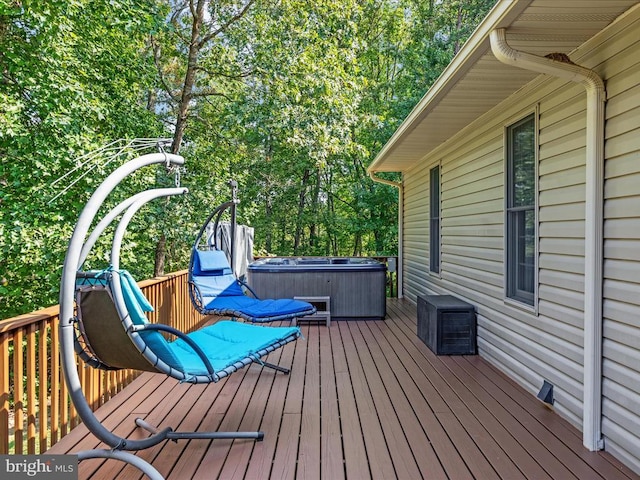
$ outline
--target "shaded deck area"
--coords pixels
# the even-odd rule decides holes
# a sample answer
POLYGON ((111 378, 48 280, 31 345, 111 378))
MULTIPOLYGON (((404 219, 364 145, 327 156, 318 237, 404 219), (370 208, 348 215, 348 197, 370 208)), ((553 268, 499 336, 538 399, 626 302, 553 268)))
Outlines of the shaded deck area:
MULTIPOLYGON (((265 441, 198 440, 166 443, 137 454, 151 462, 166 478, 178 480, 203 479, 421 479, 640 479, 609 454, 584 450, 580 432, 479 357, 435 356, 416 336, 416 307, 407 301, 390 299, 386 321, 332 322, 330 329, 323 325, 301 324, 305 338, 274 352, 268 361, 293 368, 289 376, 254 365, 214 385, 183 385, 157 374, 143 374, 98 411, 98 418, 121 435, 139 438, 144 433, 134 427, 134 418, 139 417, 162 427, 171 426, 178 430, 264 430, 265 441)), ((80 479, 141 478, 139 471, 115 461, 88 460, 80 464, 80 479)), ((80 425, 47 452, 66 453, 98 446, 98 442, 80 425)))

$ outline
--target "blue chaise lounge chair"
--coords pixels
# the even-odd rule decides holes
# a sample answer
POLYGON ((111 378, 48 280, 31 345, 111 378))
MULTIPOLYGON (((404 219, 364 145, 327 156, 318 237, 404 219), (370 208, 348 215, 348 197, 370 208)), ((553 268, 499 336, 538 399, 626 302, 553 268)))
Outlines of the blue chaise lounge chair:
POLYGON ((195 307, 200 313, 238 318, 257 323, 270 322, 281 320, 293 320, 300 317, 314 314, 316 310, 311 304, 303 301, 291 299, 259 299, 247 284, 237 279, 230 268, 225 252, 213 249, 214 250, 193 250, 189 274, 190 294, 195 307), (245 295, 245 289, 253 296, 245 295))
POLYGON ((227 255, 216 243, 218 237, 217 231, 222 215, 228 211, 230 218, 230 228, 231 234, 229 255, 233 264, 236 226, 236 207, 239 202, 237 195, 237 183, 230 180, 229 185, 232 190, 232 199, 220 205, 211 213, 202 226, 194 242, 189 263, 189 287, 190 297, 195 308, 202 314, 224 316, 243 319, 255 323, 273 322, 283 320, 291 320, 295 323, 295 319, 316 313, 316 308, 308 302, 291 299, 259 299, 249 285, 239 280, 230 265, 227 255), (209 235, 205 238, 207 231, 209 235))

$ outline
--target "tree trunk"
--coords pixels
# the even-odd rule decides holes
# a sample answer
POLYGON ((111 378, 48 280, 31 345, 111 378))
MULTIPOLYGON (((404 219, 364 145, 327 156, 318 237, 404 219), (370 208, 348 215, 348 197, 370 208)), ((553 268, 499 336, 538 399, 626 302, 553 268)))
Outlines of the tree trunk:
POLYGON ((166 238, 164 234, 162 234, 156 246, 155 254, 154 277, 161 276, 165 273, 164 272, 166 255, 166 238))
POLYGON ((268 228, 266 228, 265 237, 265 246, 267 253, 272 253, 273 237, 272 231, 273 231, 272 223, 273 225, 272 218, 272 207, 270 199, 267 194, 267 198, 265 200, 265 218, 267 221, 268 228))
MULTIPOLYGON (((339 256, 338 240, 338 236, 333 224, 331 221, 331 228, 327 225, 327 234, 329 239, 330 245, 329 244, 330 251, 333 256, 339 256)), ((333 196, 328 196, 328 201, 329 219, 335 219, 336 217, 335 204, 333 196)))
POLYGON ((294 255, 297 255, 301 244, 304 225, 303 224, 303 217, 306 194, 310 173, 308 169, 305 169, 302 181, 302 187, 299 194, 298 211, 296 219, 296 230, 294 240, 294 255))
POLYGON ((355 234, 354 243, 353 256, 358 256, 362 255, 362 235, 359 231, 355 234))
MULTIPOLYGON (((175 131, 171 148, 171 152, 175 154, 179 153, 184 134, 187 124, 189 113, 189 107, 192 97, 198 63, 198 57, 201 47, 199 43, 200 30, 202 25, 204 8, 206 4, 206 0, 198 0, 194 13, 187 62, 187 66, 176 118, 175 131)), ((166 238, 163 233, 156 247, 154 273, 156 276, 164 274, 164 269, 166 258, 166 238)))
MULTIPOLYGON (((458 9, 458 12, 456 25, 456 29, 458 32, 462 29, 463 19, 463 7, 461 4, 458 9)), ((454 55, 458 53, 461 47, 460 41, 458 39, 455 43, 454 50, 454 55)))
POLYGON ((312 248, 316 247, 318 244, 317 220, 320 207, 319 202, 319 198, 321 183, 321 179, 320 172, 317 172, 316 177, 315 185, 314 185, 311 199, 312 205, 311 210, 312 216, 312 220, 309 227, 309 243, 312 248))
POLYGON ((172 147, 172 153, 178 154, 186 127, 189 113, 189 108, 192 97, 193 88, 195 83, 196 72, 198 64, 198 58, 201 47, 199 39, 201 26, 202 26, 204 9, 206 2, 205 0, 198 0, 193 19, 192 28, 187 61, 187 67, 176 119, 176 124, 172 147))

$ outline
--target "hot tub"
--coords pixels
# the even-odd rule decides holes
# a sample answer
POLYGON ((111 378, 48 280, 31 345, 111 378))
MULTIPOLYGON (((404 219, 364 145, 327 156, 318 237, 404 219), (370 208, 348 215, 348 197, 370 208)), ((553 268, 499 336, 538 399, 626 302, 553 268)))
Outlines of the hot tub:
POLYGON ((384 319, 386 314, 386 266, 374 259, 359 257, 271 257, 258 260, 249 265, 247 272, 248 283, 260 298, 280 298, 329 296, 331 319, 341 320, 373 320, 384 319))

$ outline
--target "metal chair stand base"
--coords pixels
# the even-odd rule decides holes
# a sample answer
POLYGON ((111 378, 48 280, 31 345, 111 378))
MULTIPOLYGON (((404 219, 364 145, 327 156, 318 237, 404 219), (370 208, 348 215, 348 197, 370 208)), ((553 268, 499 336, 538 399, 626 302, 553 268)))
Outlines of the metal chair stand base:
POLYGON ((164 478, 153 466, 143 459, 129 452, 118 450, 96 449, 92 450, 82 451, 77 453, 78 461, 100 458, 109 459, 115 459, 135 467, 152 480, 164 480, 164 478))
MULTIPOLYGON (((138 417, 135 421, 136 425, 154 435, 160 434, 164 439, 176 441, 181 440, 204 439, 252 439, 258 441, 263 441, 264 437, 264 433, 260 431, 254 432, 175 432, 170 429, 159 430, 138 417)), ((139 470, 151 480, 164 480, 163 475, 154 468, 150 463, 128 451, 116 449, 95 449, 83 451, 77 453, 78 461, 101 458, 118 460, 124 463, 131 465, 139 470)))
POLYGON ((286 375, 290 374, 290 369, 281 366, 266 362, 261 362, 261 364, 265 367, 270 368, 283 373, 286 375))
MULTIPOLYGON (((166 439, 175 441, 180 440, 205 439, 253 439, 257 441, 262 441, 264 438, 264 433, 260 431, 252 432, 176 432, 171 430, 171 431, 166 432, 166 439)), ((162 432, 157 428, 140 418, 136 418, 135 421, 136 425, 141 428, 154 435, 162 432)))

